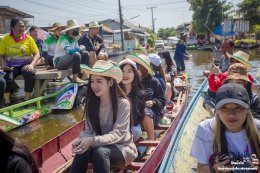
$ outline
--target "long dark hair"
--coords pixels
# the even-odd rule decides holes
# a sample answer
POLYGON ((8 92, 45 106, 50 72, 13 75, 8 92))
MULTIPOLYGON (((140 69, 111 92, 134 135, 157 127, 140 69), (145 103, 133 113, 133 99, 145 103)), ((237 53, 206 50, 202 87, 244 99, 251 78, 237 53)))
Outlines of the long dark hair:
MULTIPOLYGON (((23 144, 17 140, 16 140, 1 130, 0 131, 0 141, 1 145, 0 149, 1 153, 0 158, 2 157, 6 157, 2 159, 1 160, 7 163, 2 164, 6 166, 7 166, 8 162, 8 156, 15 154, 16 155, 23 158, 30 166, 31 169, 33 173, 38 173, 39 171, 33 158, 30 153, 30 150, 23 144)), ((5 170, 0 170, 3 171, 5 170)))
MULTIPOLYGON (((134 74, 134 78, 132 82, 132 91, 140 91, 138 90, 143 89, 143 87, 140 79, 137 73, 137 70, 130 64, 129 64, 131 67, 134 74)), ((125 91, 125 88, 123 83, 122 82, 119 84, 121 88, 125 91)), ((120 69, 123 70, 124 66, 128 64, 123 64, 125 65, 120 66, 120 69)))
POLYGON ((23 19, 22 19, 18 17, 14 17, 16 18, 12 18, 10 22, 10 24, 11 36, 13 33, 12 28, 15 27, 16 24, 21 21, 23 22, 23 19))
MULTIPOLYGON (((85 109, 84 113, 86 117, 86 123, 90 123, 93 129, 92 129, 96 134, 97 135, 102 135, 100 123, 99 111, 100 109, 100 98, 96 96, 91 87, 91 74, 88 83, 87 97, 86 100, 85 109)), ((107 81, 112 80, 113 80, 113 84, 110 88, 110 93, 112 105, 113 117, 113 125, 116 121, 118 108, 118 97, 127 98, 120 88, 118 84, 116 83, 115 79, 108 77, 103 76, 107 81)), ((130 123, 131 125, 131 120, 130 123)))

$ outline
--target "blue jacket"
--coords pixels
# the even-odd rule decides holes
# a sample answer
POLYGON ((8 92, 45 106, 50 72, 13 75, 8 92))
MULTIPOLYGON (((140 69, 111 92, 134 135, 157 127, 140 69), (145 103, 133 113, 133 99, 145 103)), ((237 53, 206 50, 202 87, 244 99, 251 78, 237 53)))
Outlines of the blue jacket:
POLYGON ((181 40, 180 39, 176 45, 176 49, 175 52, 174 59, 183 59, 185 54, 186 55, 187 55, 186 50, 186 42, 185 42, 181 40))

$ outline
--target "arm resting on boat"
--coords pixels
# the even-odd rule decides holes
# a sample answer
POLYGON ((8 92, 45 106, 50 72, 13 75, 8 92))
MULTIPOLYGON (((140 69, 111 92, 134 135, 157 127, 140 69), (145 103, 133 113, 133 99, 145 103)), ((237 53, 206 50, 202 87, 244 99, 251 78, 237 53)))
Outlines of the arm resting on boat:
POLYGON ((116 121, 113 126, 113 130, 107 134, 94 137, 93 147, 98 146, 104 145, 119 144, 123 144, 127 142, 132 139, 130 132, 130 105, 128 101, 127 100, 123 100, 125 101, 120 102, 118 106, 117 118, 116 121))

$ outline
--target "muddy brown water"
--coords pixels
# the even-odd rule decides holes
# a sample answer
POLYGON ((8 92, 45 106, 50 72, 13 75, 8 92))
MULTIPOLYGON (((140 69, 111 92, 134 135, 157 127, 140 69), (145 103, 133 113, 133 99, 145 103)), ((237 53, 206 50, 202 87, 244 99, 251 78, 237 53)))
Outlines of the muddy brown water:
MULTIPOLYGON (((71 111, 64 111, 58 114, 50 114, 23 126, 15 129, 9 132, 12 136, 19 139, 23 142, 32 150, 42 145, 61 133, 67 129, 68 129, 74 125, 78 122, 82 120, 83 110, 79 108, 71 111)), ((193 55, 193 57, 185 61, 187 72, 190 76, 190 89, 189 99, 190 101, 205 78, 201 75, 203 71, 209 69, 209 65, 212 61, 215 54, 211 51, 191 50, 187 52, 193 55)), ((255 75, 259 72, 260 74, 260 48, 257 49, 250 50, 246 50, 250 55, 250 61, 253 65, 253 69, 248 72, 255 75)), ((115 57, 110 59, 117 62, 123 58, 121 57, 115 57)), ((170 53, 173 54, 173 52, 170 53)))

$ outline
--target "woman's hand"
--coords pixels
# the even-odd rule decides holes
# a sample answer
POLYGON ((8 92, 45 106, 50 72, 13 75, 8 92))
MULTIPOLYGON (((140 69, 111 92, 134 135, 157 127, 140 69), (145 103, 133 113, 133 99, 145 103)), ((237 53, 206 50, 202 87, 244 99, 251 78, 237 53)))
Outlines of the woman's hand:
POLYGON ((216 173, 227 173, 231 171, 232 170, 227 169, 232 167, 231 163, 230 165, 229 162, 230 164, 230 160, 229 156, 225 155, 223 155, 219 157, 216 157, 215 162, 213 166, 213 170, 214 169, 216 173), (228 168, 226 169, 218 169, 220 168, 228 168))
POLYGON ((77 139, 74 143, 73 141, 72 147, 73 153, 78 154, 82 154, 87 151, 89 147, 93 144, 94 138, 92 137, 87 137, 85 138, 77 139))
POLYGON ((259 160, 256 156, 256 154, 252 154, 252 165, 255 169, 256 167, 258 171, 259 168, 259 160))
POLYGON ((155 104, 153 100, 149 100, 145 102, 145 107, 151 108, 154 104, 155 104))
POLYGON ((25 66, 22 68, 26 71, 33 71, 34 70, 34 66, 30 64, 25 66))

